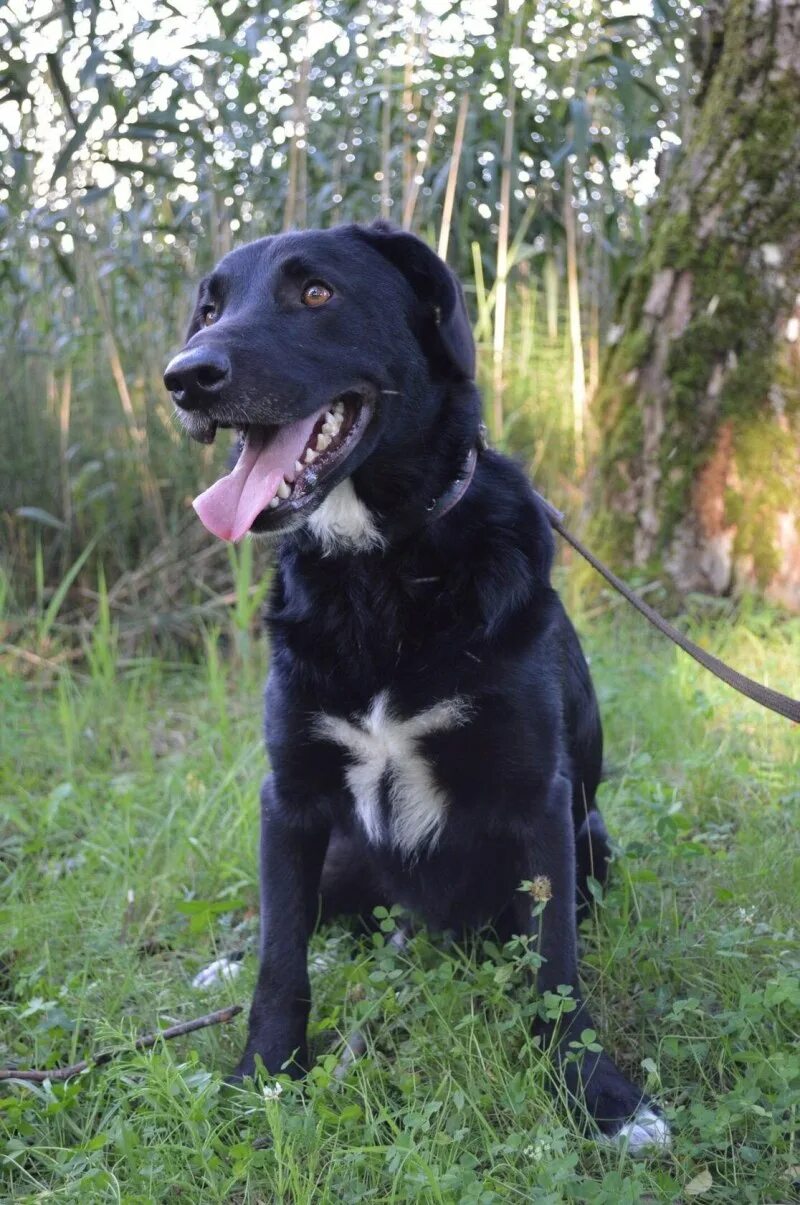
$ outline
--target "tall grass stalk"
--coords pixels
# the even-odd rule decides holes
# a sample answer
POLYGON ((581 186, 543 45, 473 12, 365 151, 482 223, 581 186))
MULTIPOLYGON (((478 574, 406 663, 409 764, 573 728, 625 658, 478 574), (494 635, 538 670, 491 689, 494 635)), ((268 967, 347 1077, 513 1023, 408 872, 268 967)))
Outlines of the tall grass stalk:
MULTIPOLYGON (((493 429, 498 432, 503 430, 503 409, 505 332, 509 259, 508 253, 512 178, 515 168, 513 159, 514 147, 516 92, 510 55, 506 68, 507 76, 506 104, 504 117, 496 261, 493 348, 493 429)), ((518 48, 521 30, 522 12, 521 7, 514 22, 513 47, 518 48)))
POLYGON ((573 184, 571 163, 567 159, 565 166, 563 216, 566 239, 566 268, 568 309, 572 366, 572 408, 576 465, 580 478, 584 476, 586 464, 585 455, 585 427, 586 385, 582 334, 580 289, 578 271, 577 232, 573 198, 573 184))
POLYGON ((557 262, 555 256, 552 252, 545 257, 543 278, 545 297, 548 337, 554 341, 558 336, 558 325, 560 306, 560 282, 557 262))
POLYGON ((88 268, 98 312, 102 323, 107 356, 127 427, 132 449, 140 467, 143 493, 146 498, 159 534, 163 538, 166 533, 166 524, 161 494, 150 463, 146 425, 136 414, 120 354, 109 308, 91 248, 85 250, 85 261, 88 268))
POLYGON ((380 213, 382 218, 387 219, 391 216, 392 200, 391 193, 392 171, 392 70, 390 64, 385 64, 383 76, 383 93, 381 99, 381 162, 380 213))
POLYGON ((587 405, 590 406, 598 387, 600 376, 601 328, 601 280, 603 272, 603 248, 602 241, 597 231, 593 231, 591 242, 591 263, 589 289, 588 369, 587 382, 587 405))
POLYGON ((246 539, 239 544, 228 548, 228 554, 234 588, 234 601, 231 613, 231 619, 238 658, 241 662, 249 661, 252 651, 252 633, 270 586, 271 574, 264 573, 256 577, 255 546, 253 539, 246 539))
POLYGON ((416 166, 416 161, 413 149, 411 132, 416 120, 416 95, 414 87, 414 64, 418 31, 414 27, 405 43, 403 69, 403 87, 401 107, 403 119, 402 146, 402 197, 408 196, 416 166))
POLYGON ((491 309, 485 284, 480 242, 474 241, 471 245, 475 294, 477 313, 477 319, 474 330, 475 338, 479 344, 491 337, 491 309))
MULTIPOLYGON (((525 240, 538 207, 537 199, 532 199, 529 204, 517 228, 506 253, 505 278, 506 290, 506 311, 508 307, 507 298, 507 285, 510 274, 515 267, 524 247, 525 240)), ((500 279, 497 275, 485 297, 484 314, 488 320, 496 311, 500 279)), ((503 324, 504 334, 503 346, 506 351, 505 328, 505 320, 503 324)), ((519 375, 519 366, 515 364, 514 372, 519 375)), ((491 330, 491 323, 487 323, 489 327, 491 330)))
POLYGON ((68 468, 68 461, 70 422, 72 398, 72 366, 69 362, 65 368, 61 384, 59 414, 59 450, 61 486, 62 516, 64 522, 68 527, 72 520, 72 497, 70 488, 68 468))
POLYGON ((283 231, 305 226, 307 222, 307 167, 309 82, 311 63, 309 48, 309 32, 318 15, 317 0, 311 0, 293 92, 292 131, 289 149, 288 181, 283 220, 283 231))
MULTIPOLYGON (((67 597, 70 588, 94 549, 97 539, 91 540, 69 568, 55 589, 37 625, 36 634, 38 645, 45 645, 60 611, 67 597)), ((41 543, 37 547, 37 592, 44 598, 43 561, 41 553, 41 543)))
POLYGON ((469 108, 469 94, 465 92, 462 96, 459 105, 450 160, 437 249, 440 257, 446 261, 450 237, 452 219, 459 169, 463 148, 467 116, 469 108))
POLYGON ((114 682, 117 673, 118 659, 118 645, 116 625, 113 621, 105 575, 102 565, 98 568, 97 605, 91 636, 86 648, 86 658, 92 678, 109 686, 114 682))
POLYGON ((434 137, 434 131, 439 115, 438 103, 434 102, 426 127, 424 136, 420 149, 415 156, 415 169, 410 179, 404 202, 402 221, 403 229, 409 230, 412 226, 418 198, 434 137))

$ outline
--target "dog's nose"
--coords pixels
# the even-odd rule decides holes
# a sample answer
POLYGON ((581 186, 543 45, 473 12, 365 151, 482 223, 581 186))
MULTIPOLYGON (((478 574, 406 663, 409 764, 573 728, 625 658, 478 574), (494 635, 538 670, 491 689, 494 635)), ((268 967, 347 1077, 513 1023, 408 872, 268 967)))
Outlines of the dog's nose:
POLYGON ((186 410, 197 410, 209 407, 231 378, 231 366, 228 356, 221 350, 207 346, 191 348, 180 353, 170 361, 164 374, 164 383, 177 405, 186 410))

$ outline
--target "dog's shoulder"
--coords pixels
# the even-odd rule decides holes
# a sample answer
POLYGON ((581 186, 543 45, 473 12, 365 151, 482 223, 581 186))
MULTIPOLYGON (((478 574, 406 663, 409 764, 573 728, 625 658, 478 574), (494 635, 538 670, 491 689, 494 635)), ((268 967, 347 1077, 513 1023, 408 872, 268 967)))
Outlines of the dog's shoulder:
POLYGON ((524 610, 545 610, 552 595, 550 579, 555 549, 553 534, 544 510, 532 488, 523 468, 507 456, 488 450, 481 456, 472 486, 462 504, 449 515, 436 535, 443 555, 460 564, 462 576, 478 599, 482 617, 488 633, 497 633, 509 617, 524 610))
POLYGON ((531 570, 538 580, 548 584, 555 552, 555 543, 552 529, 541 501, 532 486, 525 467, 510 456, 491 450, 483 453, 480 462, 482 472, 478 478, 478 484, 481 488, 475 499, 496 533, 503 533, 503 539, 521 548, 530 560, 531 570))

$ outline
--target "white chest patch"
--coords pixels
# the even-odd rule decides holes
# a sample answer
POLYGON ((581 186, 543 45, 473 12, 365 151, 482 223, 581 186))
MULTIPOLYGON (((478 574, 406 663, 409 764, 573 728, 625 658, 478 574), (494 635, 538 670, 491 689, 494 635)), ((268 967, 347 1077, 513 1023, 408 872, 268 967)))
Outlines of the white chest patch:
POLYGON ((381 547, 385 541, 376 526, 371 512, 358 497, 349 477, 335 487, 324 501, 311 515, 308 521, 309 527, 322 546, 323 555, 329 555, 339 549, 351 551, 366 551, 381 547))
POLYGON ((408 856, 425 844, 432 847, 439 838, 446 819, 448 800, 446 794, 436 782, 432 769, 418 748, 420 738, 433 733, 446 731, 464 725, 471 711, 467 700, 457 697, 443 701, 405 720, 399 719, 392 714, 387 690, 375 696, 369 711, 350 720, 321 714, 313 727, 317 734, 340 745, 347 752, 350 762, 346 771, 346 780, 354 798, 357 815, 369 840, 374 844, 389 843, 408 856), (381 807, 381 783, 385 775, 388 782, 390 817, 385 821, 381 807))

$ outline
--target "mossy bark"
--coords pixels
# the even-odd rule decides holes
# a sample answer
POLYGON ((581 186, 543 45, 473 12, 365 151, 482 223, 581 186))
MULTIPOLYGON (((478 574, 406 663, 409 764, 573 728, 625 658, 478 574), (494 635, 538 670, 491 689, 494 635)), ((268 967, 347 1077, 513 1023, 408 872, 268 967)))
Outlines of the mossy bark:
POLYGON ((693 129, 681 162, 655 212, 652 241, 623 298, 619 339, 608 350, 595 410, 600 446, 594 489, 599 540, 614 559, 666 572, 680 592, 697 590, 718 594, 747 586, 794 610, 800 610, 800 4, 795 0, 733 0, 708 4, 700 42, 706 58, 693 129))

